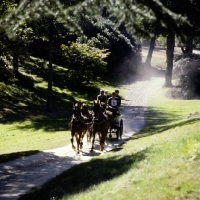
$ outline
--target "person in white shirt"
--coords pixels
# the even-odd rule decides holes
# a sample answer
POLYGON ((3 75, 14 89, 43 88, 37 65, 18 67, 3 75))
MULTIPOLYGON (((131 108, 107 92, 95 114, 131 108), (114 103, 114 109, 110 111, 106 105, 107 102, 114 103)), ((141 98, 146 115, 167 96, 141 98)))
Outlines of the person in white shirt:
POLYGON ((113 92, 111 97, 109 99, 108 97, 107 106, 107 110, 108 110, 112 111, 114 116, 116 116, 117 110, 118 112, 119 100, 117 96, 116 98, 116 94, 117 93, 113 92))

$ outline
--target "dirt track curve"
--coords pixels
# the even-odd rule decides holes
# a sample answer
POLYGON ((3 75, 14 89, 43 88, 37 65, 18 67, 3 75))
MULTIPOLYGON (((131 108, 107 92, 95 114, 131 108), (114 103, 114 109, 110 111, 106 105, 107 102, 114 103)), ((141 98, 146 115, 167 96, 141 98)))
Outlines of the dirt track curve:
POLYGON ((98 144, 95 145, 95 153, 90 153, 91 144, 86 142, 82 152, 79 156, 72 150, 71 145, 68 145, 60 148, 49 150, 44 151, 40 153, 30 156, 3 163, 0 164, 0 200, 16 200, 21 195, 27 192, 32 188, 43 184, 52 178, 73 166, 74 165, 79 164, 88 160, 95 156, 98 156, 112 149, 121 144, 131 136, 145 125, 145 118, 144 114, 146 101, 154 92, 161 87, 164 82, 164 77, 155 76, 148 80, 135 82, 131 84, 127 84, 126 87, 128 87, 128 93, 123 103, 123 110, 121 110, 121 114, 120 118, 122 118, 124 123, 124 127, 122 139, 118 141, 114 140, 112 142, 106 141, 106 148, 104 152, 100 152, 98 144))

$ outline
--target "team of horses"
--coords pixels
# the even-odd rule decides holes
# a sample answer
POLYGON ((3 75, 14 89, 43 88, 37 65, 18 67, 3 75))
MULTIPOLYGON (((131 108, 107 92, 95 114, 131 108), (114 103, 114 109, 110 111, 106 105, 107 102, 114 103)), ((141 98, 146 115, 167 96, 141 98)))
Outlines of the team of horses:
POLYGON ((90 112, 86 103, 81 104, 76 102, 73 106, 73 113, 71 121, 70 120, 71 140, 72 148, 79 154, 81 150, 82 152, 83 144, 83 139, 86 134, 87 136, 87 140, 88 142, 92 140, 91 152, 95 151, 94 150, 95 137, 97 133, 99 135, 100 149, 102 152, 104 149, 104 145, 107 135, 109 127, 110 128, 113 118, 114 117, 112 112, 108 111, 106 111, 106 105, 103 103, 99 103, 98 101, 94 101, 93 104, 92 109, 90 112), (76 146, 75 148, 74 142, 74 138, 76 138, 76 146))

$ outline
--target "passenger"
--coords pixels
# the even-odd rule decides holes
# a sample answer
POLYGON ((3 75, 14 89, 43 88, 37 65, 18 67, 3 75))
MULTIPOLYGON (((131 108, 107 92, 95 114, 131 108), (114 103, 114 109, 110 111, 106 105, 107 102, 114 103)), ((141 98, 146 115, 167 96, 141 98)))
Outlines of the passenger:
POLYGON ((108 92, 108 91, 109 90, 105 90, 104 93, 108 100, 109 97, 108 92))
POLYGON ((97 100, 100 104, 102 102, 106 104, 107 102, 107 98, 104 93, 104 92, 103 88, 101 91, 100 89, 100 93, 101 94, 97 95, 97 100))
POLYGON ((120 108, 121 104, 121 96, 119 96, 119 90, 117 89, 115 90, 116 96, 118 99, 118 105, 120 108))
POLYGON ((118 111, 119 101, 118 97, 116 97, 116 93, 114 92, 113 92, 111 97, 109 99, 108 97, 107 106, 107 110, 111 110, 109 111, 113 112, 113 117, 115 117, 116 116, 118 111))

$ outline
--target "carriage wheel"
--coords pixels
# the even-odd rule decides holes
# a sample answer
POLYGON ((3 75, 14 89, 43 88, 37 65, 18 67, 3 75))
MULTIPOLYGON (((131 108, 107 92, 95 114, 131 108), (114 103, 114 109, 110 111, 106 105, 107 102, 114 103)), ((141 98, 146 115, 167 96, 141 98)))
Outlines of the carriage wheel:
POLYGON ((119 125, 120 123, 120 132, 119 130, 120 139, 122 139, 123 129, 123 120, 121 118, 119 125))

